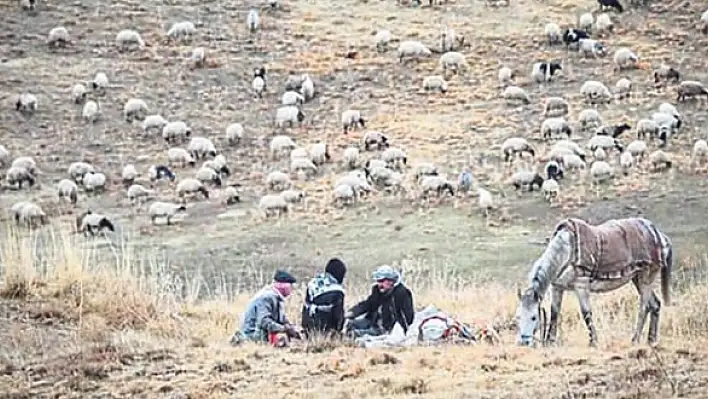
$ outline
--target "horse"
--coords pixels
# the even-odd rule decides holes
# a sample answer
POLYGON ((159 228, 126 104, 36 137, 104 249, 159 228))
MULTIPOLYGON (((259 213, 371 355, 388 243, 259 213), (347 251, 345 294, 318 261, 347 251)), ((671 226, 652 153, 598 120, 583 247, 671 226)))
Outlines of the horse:
POLYGON ((568 218, 559 222, 542 255, 534 262, 528 277, 529 283, 524 292, 517 291, 519 302, 516 310, 517 326, 517 344, 531 347, 542 316, 541 339, 544 344, 554 344, 556 340, 558 318, 565 291, 574 291, 578 299, 582 316, 589 332, 590 346, 597 346, 597 334, 592 318, 592 312, 589 299, 590 293, 602 293, 619 289, 630 281, 634 284, 640 297, 637 322, 632 339, 633 345, 638 343, 646 322, 646 315, 651 315, 647 341, 651 345, 656 344, 661 303, 652 289, 652 285, 659 272, 661 277, 661 291, 664 303, 670 306, 670 289, 673 258, 673 246, 670 238, 656 227, 655 223, 643 218, 634 218, 612 219, 598 225, 592 225, 579 218, 568 218), (545 329, 545 314, 541 306, 544 296, 550 287, 551 294, 551 309, 548 330, 545 329))

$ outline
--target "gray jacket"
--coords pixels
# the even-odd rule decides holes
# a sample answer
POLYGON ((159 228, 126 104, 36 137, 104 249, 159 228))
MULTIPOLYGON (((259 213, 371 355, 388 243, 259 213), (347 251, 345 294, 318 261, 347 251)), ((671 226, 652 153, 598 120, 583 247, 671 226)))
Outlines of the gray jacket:
POLYGON ((264 288, 258 293, 253 298, 249 303, 243 318, 241 329, 241 333, 244 338, 255 341, 267 341, 267 335, 271 332, 281 332, 285 331, 285 325, 290 323, 285 315, 284 302, 285 298, 272 287, 270 286, 264 288))

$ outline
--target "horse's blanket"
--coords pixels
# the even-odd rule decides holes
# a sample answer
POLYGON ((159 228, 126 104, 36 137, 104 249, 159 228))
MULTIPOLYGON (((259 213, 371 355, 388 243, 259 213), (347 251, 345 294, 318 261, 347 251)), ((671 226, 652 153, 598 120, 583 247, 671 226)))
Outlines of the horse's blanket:
POLYGON ((649 264, 665 266, 667 249, 670 244, 665 236, 657 230, 653 223, 643 218, 635 218, 613 219, 598 225, 591 225, 581 219, 569 218, 556 225, 556 232, 563 228, 567 228, 574 236, 575 249, 573 262, 575 266, 583 269, 594 277, 602 279, 620 278, 631 273, 638 267, 649 264))

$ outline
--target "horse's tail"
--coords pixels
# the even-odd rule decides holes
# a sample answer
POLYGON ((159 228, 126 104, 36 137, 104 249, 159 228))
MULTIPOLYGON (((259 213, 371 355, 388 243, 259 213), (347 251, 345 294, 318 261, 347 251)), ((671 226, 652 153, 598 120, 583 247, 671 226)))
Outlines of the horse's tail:
POLYGON ((664 267, 662 267, 661 272, 661 290, 664 303, 666 306, 670 306, 671 302, 670 299, 671 277, 672 270, 673 264, 673 251, 671 246, 669 246, 664 267))

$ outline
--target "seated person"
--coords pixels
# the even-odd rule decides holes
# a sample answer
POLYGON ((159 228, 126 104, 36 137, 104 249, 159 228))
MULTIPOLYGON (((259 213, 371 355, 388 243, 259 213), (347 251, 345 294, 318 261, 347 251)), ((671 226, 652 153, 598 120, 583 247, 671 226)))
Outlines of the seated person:
POLYGON ((345 293, 342 285, 346 272, 346 266, 339 258, 333 258, 328 261, 324 272, 317 275, 308 283, 302 310, 302 325, 305 335, 309 338, 318 333, 331 337, 341 332, 344 324, 344 301, 345 293))

